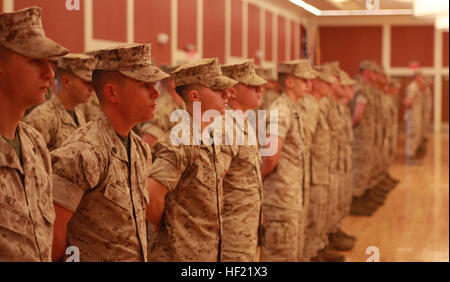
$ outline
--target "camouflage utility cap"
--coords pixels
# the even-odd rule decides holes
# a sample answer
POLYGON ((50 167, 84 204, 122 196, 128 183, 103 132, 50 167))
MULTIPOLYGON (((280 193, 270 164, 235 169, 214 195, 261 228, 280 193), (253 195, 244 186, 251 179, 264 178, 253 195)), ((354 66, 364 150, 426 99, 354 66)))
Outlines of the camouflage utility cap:
POLYGON ((45 36, 45 32, 42 25, 41 16, 42 9, 38 7, 32 7, 9 13, 0 13, 0 45, 19 54, 32 58, 46 58, 65 55, 69 52, 67 49, 45 36))
POLYGON ((222 90, 227 89, 234 86, 238 82, 234 80, 223 75, 217 58, 208 58, 206 59, 201 59, 196 61, 190 62, 179 67, 174 71, 172 73, 172 77, 174 81, 176 86, 183 86, 197 83, 209 88, 216 90, 222 90))
POLYGON ((307 59, 298 59, 300 60, 289 61, 280 63, 279 68, 279 73, 282 73, 291 75, 304 79, 312 79, 317 78, 318 74, 311 66, 311 62, 307 59))
POLYGON ((152 66, 151 51, 151 44, 140 44, 131 43, 127 44, 121 45, 105 49, 98 50, 94 52, 89 52, 88 54, 94 54, 97 61, 95 70, 117 71, 128 77, 136 80, 150 83, 154 83, 169 78, 169 75, 165 73, 153 65, 152 66))
POLYGON ((362 61, 360 65, 360 69, 363 70, 367 69, 373 71, 377 71, 377 67, 375 62, 367 60, 363 60, 365 61, 362 61))
POLYGON ((376 71, 374 71, 380 74, 385 75, 386 75, 386 74, 385 70, 383 66, 375 63, 375 64, 376 71))
POLYGON ((69 54, 60 58, 58 64, 58 68, 64 70, 71 71, 75 75, 83 80, 87 82, 92 82, 92 72, 95 67, 95 57, 82 54, 69 54))
POLYGON ((177 68, 170 65, 160 65, 160 69, 167 74, 169 74, 169 75, 177 68))
POLYGON ((339 75, 340 80, 342 85, 345 86, 351 86, 356 84, 357 82, 357 81, 353 79, 344 71, 340 70, 339 75))
POLYGON ((319 75, 316 77, 319 79, 326 82, 331 84, 336 82, 337 81, 336 77, 334 77, 333 73, 332 73, 330 68, 322 65, 319 65, 314 67, 314 69, 319 72, 319 75))
POLYGON ((339 77, 341 69, 340 70, 340 65, 339 61, 332 61, 334 62, 329 62, 324 64, 331 72, 334 76, 339 77))
POLYGON ((223 75, 224 75, 246 85, 253 86, 261 86, 268 82, 261 77, 256 74, 255 70, 254 61, 252 60, 248 60, 242 63, 223 66, 221 68, 223 75))
POLYGON ((276 74, 273 69, 274 68, 268 67, 257 67, 255 68, 256 74, 268 81, 277 81, 278 79, 278 78, 276 74))

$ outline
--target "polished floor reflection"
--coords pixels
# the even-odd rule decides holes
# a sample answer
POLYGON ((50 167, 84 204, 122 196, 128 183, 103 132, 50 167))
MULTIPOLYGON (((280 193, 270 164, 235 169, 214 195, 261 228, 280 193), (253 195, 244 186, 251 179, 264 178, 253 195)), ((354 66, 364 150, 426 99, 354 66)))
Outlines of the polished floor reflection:
POLYGON ((436 262, 449 261, 449 134, 437 134, 432 136, 428 145, 428 153, 425 159, 413 165, 406 165, 404 154, 404 137, 399 141, 399 153, 396 163, 390 170, 393 177, 402 181, 389 195, 384 205, 371 217, 360 217, 350 216, 344 220, 342 226, 345 231, 351 234, 356 235, 358 239, 353 250, 346 253, 347 261, 362 262, 379 254, 380 261, 391 262, 436 262))

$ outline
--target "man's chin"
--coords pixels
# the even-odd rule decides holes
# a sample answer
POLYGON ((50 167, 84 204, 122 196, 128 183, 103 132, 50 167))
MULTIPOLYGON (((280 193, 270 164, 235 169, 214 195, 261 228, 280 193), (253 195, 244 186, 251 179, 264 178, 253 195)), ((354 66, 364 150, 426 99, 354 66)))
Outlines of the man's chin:
POLYGON ((45 94, 48 92, 41 92, 39 93, 35 96, 32 98, 36 98, 32 100, 30 104, 32 104, 29 106, 34 106, 39 105, 45 102, 46 100, 45 94))

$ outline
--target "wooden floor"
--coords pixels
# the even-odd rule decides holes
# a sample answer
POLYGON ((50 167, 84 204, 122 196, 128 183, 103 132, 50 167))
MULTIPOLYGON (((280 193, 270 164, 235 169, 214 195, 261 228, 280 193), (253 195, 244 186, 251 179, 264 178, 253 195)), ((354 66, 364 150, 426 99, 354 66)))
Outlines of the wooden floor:
POLYGON ((390 170, 392 176, 402 181, 389 195, 384 205, 371 217, 361 217, 350 216, 343 220, 342 229, 348 233, 357 236, 357 241, 354 249, 346 253, 347 261, 360 262, 366 261, 371 255, 366 253, 366 249, 373 246, 378 248, 381 262, 449 262, 449 134, 441 134, 432 136, 429 143, 428 154, 424 160, 414 165, 406 165, 404 154, 404 138, 400 141, 399 152, 396 163, 390 170))

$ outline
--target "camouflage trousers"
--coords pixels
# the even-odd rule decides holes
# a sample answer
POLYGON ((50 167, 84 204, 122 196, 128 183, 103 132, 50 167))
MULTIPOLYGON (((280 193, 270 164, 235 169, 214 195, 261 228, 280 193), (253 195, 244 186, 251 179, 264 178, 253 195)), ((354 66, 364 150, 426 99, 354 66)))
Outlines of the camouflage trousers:
POLYGON ((259 261, 259 255, 258 246, 261 229, 260 223, 261 207, 261 201, 256 200, 253 205, 242 205, 244 206, 234 208, 231 213, 222 217, 223 226, 222 245, 222 262, 255 262, 259 261), (233 215, 242 215, 239 217, 233 217, 233 215))
POLYGON ((368 188, 372 188, 377 184, 378 184, 381 179, 381 175, 382 175, 384 170, 383 161, 383 151, 384 149, 377 146, 374 151, 372 161, 373 159, 372 163, 371 176, 368 184, 368 188))
POLYGON ((373 150, 371 150, 370 146, 364 146, 364 148, 359 148, 359 150, 353 150, 353 178, 354 196, 359 197, 363 195, 365 191, 369 188, 372 175, 373 162, 375 161, 375 156, 373 150))
POLYGON ((406 157, 414 157, 416 153, 418 148, 421 144, 423 135, 422 131, 421 118, 414 112, 410 110, 405 114, 406 128, 406 157))
POLYGON ((340 214, 339 205, 340 193, 342 182, 342 176, 340 172, 335 171, 330 174, 330 183, 328 192, 327 211, 326 235, 327 237, 331 233, 337 232, 339 221, 340 223, 340 214))
POLYGON ((263 249, 263 261, 270 262, 296 262, 300 261, 299 254, 302 255, 299 244, 299 238, 304 238, 304 231, 303 226, 306 226, 300 223, 303 216, 304 218, 303 211, 284 209, 267 205, 263 205, 263 210, 265 230, 265 243, 263 249))
POLYGON ((309 216, 309 212, 311 197, 311 192, 310 177, 307 176, 305 179, 304 192, 303 196, 304 202, 303 211, 304 209, 303 215, 300 219, 299 225, 301 225, 300 228, 304 232, 301 234, 299 234, 299 238, 298 246, 299 244, 298 252, 299 250, 298 257, 299 257, 301 261, 305 261, 305 255, 304 250, 305 252, 306 236, 306 231, 308 226, 309 216))
POLYGON ((327 206, 329 185, 311 185, 310 190, 310 202, 308 210, 308 220, 305 234, 306 234, 304 247, 303 258, 304 260, 308 260, 316 256, 318 251, 324 248, 328 243, 328 239, 326 235, 327 211, 327 206))
POLYGON ((346 172, 342 172, 342 179, 340 183, 339 196, 339 201, 340 221, 348 215, 349 215, 352 200, 353 194, 353 174, 352 170, 350 170, 346 172))

